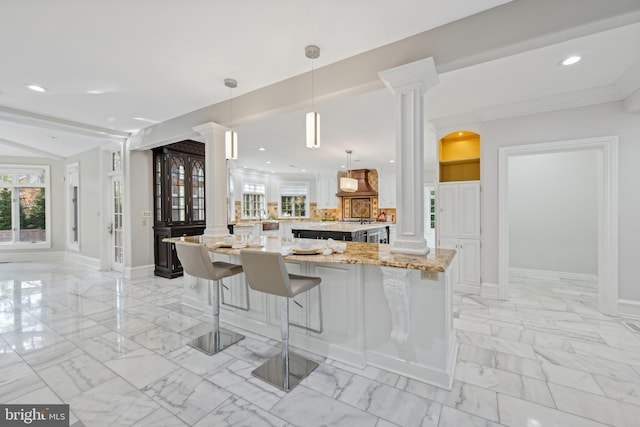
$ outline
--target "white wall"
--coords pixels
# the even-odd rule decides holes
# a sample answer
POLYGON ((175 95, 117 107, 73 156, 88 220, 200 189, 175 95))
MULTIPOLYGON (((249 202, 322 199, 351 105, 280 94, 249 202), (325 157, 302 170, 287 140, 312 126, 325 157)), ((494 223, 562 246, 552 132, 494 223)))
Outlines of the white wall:
POLYGON ((623 112, 623 101, 619 101, 520 117, 485 122, 481 131, 481 176, 483 188, 482 195, 482 260, 483 282, 497 283, 498 271, 498 147, 587 138, 598 136, 615 135, 619 137, 619 294, 620 299, 640 300, 640 289, 637 270, 638 256, 638 243, 640 236, 640 197, 638 197, 638 186, 640 182, 640 115, 623 112))
POLYGON ((511 158, 509 164, 509 255, 510 267, 529 269, 597 275, 597 228, 598 224, 597 203, 598 154, 595 150, 571 152, 520 156, 511 158))
MULTIPOLYGON (((101 217, 103 213, 101 211, 101 186, 100 149, 98 148, 67 158, 65 162, 66 165, 77 162, 79 165, 79 174, 80 180, 79 184, 80 218, 80 249, 79 254, 91 258, 100 259, 100 233, 102 229, 101 217)), ((65 212, 68 213, 69 208, 65 192, 65 212)), ((66 221, 64 226, 66 231, 66 221)))
POLYGON ((153 216, 153 161, 151 149, 143 151, 127 151, 126 156, 125 182, 128 182, 124 189, 130 193, 125 195, 125 199, 129 201, 129 205, 126 209, 125 228, 129 229, 128 237, 130 238, 130 253, 125 253, 126 266, 131 267, 154 265, 154 258, 153 247, 154 243, 153 232, 153 218, 142 218, 142 211, 151 211, 153 216))

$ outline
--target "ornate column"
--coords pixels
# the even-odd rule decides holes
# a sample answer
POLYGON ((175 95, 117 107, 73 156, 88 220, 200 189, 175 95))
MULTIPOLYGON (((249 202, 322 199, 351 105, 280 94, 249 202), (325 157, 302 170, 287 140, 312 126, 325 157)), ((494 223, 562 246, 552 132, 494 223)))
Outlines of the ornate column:
POLYGON ((397 237, 392 246, 392 252, 416 254, 427 254, 429 250, 424 235, 424 218, 425 214, 424 193, 424 114, 423 97, 427 90, 438 83, 438 78, 432 57, 380 72, 379 75, 387 87, 396 97, 396 186, 397 208, 396 217, 397 237))
POLYGON ((206 191, 205 195, 206 209, 206 228, 204 234, 207 236, 216 236, 228 234, 227 221, 227 167, 225 153, 225 142, 224 133, 228 128, 213 122, 209 122, 192 128, 205 138, 205 169, 206 191))

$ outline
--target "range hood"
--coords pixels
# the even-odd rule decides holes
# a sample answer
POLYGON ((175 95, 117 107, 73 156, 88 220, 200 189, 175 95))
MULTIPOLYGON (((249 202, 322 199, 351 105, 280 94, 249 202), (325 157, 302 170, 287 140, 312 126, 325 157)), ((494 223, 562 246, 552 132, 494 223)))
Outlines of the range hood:
POLYGON ((357 170, 351 170, 351 178, 356 179, 358 183, 358 189, 354 192, 346 192, 339 190, 336 194, 337 197, 349 197, 372 196, 378 196, 378 192, 372 188, 369 184, 369 169, 359 169, 357 170))

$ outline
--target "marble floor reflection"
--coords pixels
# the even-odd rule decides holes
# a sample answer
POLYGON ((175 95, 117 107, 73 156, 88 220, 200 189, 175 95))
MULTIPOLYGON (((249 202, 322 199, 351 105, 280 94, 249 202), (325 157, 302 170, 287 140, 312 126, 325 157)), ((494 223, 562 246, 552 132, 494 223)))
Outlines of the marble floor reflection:
POLYGON ((321 366, 290 393, 284 393, 251 376, 251 371, 279 349, 277 342, 247 333, 247 339, 215 356, 208 356, 186 345, 188 340, 205 332, 210 326, 201 312, 180 305, 181 279, 170 280, 154 277, 129 282, 117 274, 94 271, 77 266, 39 263, 0 263, 0 403, 69 403, 72 426, 338 426, 467 427, 484 426, 543 427, 638 426, 640 418, 640 337, 616 319, 599 314, 595 308, 597 293, 594 283, 573 280, 512 277, 511 301, 498 301, 474 295, 455 294, 455 324, 461 346, 451 392, 375 368, 359 369, 331 360, 317 359, 321 366))

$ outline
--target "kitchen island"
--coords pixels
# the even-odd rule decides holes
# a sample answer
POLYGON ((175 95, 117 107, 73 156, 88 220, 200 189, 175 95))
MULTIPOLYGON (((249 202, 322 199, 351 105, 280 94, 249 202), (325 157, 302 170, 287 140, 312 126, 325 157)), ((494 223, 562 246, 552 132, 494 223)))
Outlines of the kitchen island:
MULTIPOLYGON (((359 367, 376 366, 421 381, 445 388, 451 388, 458 346, 453 326, 452 288, 448 269, 456 253, 452 250, 438 249, 425 256, 392 253, 389 245, 353 242, 347 242, 344 254, 284 255, 289 273, 322 277, 322 284, 290 301, 290 323, 296 327, 291 328, 291 345, 330 358, 359 367)), ((222 290, 221 321, 238 328, 278 340, 280 336, 280 306, 276 297, 253 291, 247 286, 243 273, 224 280, 222 290)), ((201 280, 185 274, 183 304, 201 308, 207 314, 208 286, 201 280)), ((221 248, 216 242, 205 239, 204 244, 210 249, 213 260, 240 263, 239 248, 221 248)), ((315 246, 327 243, 314 241, 315 246)), ((199 241, 196 236, 187 240, 199 241)), ((172 243, 180 239, 167 239, 172 243)))
POLYGON ((304 227, 292 227, 293 236, 297 238, 322 239, 330 239, 345 241, 379 243, 388 243, 389 227, 388 223, 378 223, 360 224, 356 222, 338 222, 319 225, 315 225, 304 227))

